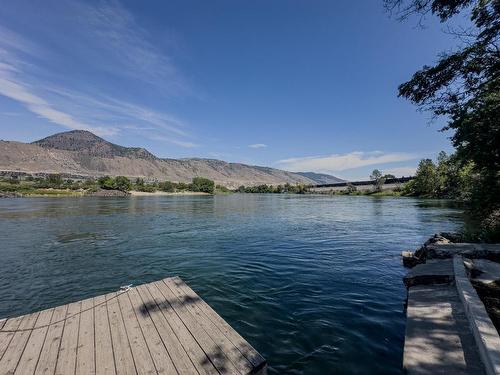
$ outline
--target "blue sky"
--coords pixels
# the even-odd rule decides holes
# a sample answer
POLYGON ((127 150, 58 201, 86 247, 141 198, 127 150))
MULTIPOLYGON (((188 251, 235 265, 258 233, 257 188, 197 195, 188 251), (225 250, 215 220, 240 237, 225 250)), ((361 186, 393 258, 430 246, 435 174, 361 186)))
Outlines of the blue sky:
POLYGON ((429 124, 429 114, 417 112, 415 107, 397 96, 397 86, 423 65, 435 62, 438 53, 454 48, 457 43, 434 18, 426 19, 424 29, 417 27, 417 19, 401 23, 385 14, 381 0, 349 1, 274 0, 236 1, 93 1, 47 0, 40 2, 18 0, 3 3, 0 15, 0 139, 32 141, 57 132, 73 129, 88 129, 112 142, 128 146, 141 146, 162 157, 202 157, 276 167, 296 171, 326 172, 349 179, 366 178, 375 167, 399 175, 409 175, 422 157, 435 157, 440 150, 452 151, 446 133, 438 133, 441 122, 429 124))

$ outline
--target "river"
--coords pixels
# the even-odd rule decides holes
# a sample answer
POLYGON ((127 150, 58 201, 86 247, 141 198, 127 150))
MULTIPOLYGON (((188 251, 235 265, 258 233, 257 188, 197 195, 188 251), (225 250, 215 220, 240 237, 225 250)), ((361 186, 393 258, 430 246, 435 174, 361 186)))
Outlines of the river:
POLYGON ((226 196, 135 197, 131 198, 33 198, 0 200, 0 318, 22 314, 113 291, 126 284, 138 284, 176 275, 183 279, 268 360, 270 373, 305 374, 400 374, 401 370, 405 323, 404 306, 406 295, 402 280, 405 271, 399 258, 401 250, 414 249, 435 232, 456 230, 462 225, 462 213, 445 202, 393 197, 235 194, 226 196))

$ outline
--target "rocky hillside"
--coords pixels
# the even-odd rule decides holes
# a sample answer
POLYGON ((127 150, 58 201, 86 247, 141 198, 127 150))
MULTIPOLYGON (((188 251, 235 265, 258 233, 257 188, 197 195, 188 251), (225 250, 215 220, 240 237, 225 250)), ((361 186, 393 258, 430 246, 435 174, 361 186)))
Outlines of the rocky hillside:
POLYGON ((109 142, 99 137, 88 131, 76 130, 56 134, 31 143, 45 148, 72 151, 76 151, 94 157, 100 157, 107 158, 120 156, 121 157, 148 159, 152 160, 156 157, 143 148, 132 148, 120 146, 109 142))
POLYGON ((295 172, 295 174, 297 174, 312 180, 316 182, 315 183, 319 185, 326 184, 330 184, 342 182, 345 182, 345 180, 339 178, 331 175, 321 173, 309 172, 295 172))
POLYGON ((262 184, 278 184, 291 183, 317 184, 315 180, 302 175, 273 168, 253 166, 237 163, 230 163, 219 160, 207 159, 161 159, 142 148, 130 148, 113 144, 87 131, 76 130, 53 135, 30 144, 10 141, 0 141, 0 171, 18 171, 32 173, 61 173, 96 177, 104 175, 124 175, 132 178, 141 177, 151 180, 169 180, 179 182, 189 182, 194 176, 201 176, 209 178, 220 184, 228 187, 235 188, 241 185, 252 186, 262 184))

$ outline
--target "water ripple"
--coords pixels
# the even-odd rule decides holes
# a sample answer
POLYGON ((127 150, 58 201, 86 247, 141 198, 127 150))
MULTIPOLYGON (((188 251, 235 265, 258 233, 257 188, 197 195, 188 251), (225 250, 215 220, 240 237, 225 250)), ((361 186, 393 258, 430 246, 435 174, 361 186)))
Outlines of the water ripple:
POLYGON ((401 280, 404 272, 399 261, 400 250, 417 247, 425 238, 437 231, 454 230, 460 223, 460 213, 441 202, 392 198, 256 195, 235 195, 220 197, 142 197, 127 199, 76 198, 4 199, 0 201, 0 317, 17 315, 115 290, 125 284, 139 284, 178 274, 222 316, 268 359, 271 374, 330 374, 400 374, 404 332, 403 306, 405 293, 401 280))

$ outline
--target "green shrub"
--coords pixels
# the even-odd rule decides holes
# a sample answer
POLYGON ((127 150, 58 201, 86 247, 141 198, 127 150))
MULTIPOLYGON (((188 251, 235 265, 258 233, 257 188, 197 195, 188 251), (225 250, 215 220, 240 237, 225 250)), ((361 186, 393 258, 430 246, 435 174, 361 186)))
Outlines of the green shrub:
POLYGON ((159 188, 161 191, 168 192, 175 192, 175 185, 173 182, 169 181, 165 181, 159 184, 159 188))
POLYGON ((213 194, 215 189, 215 185, 214 181, 203 177, 197 177, 193 178, 192 182, 189 187, 190 190, 194 192, 203 192, 213 194))
POLYGON ((128 192, 131 188, 131 183, 129 179, 127 177, 123 176, 118 176, 114 179, 114 183, 113 185, 115 189, 126 192, 127 190, 128 192))

